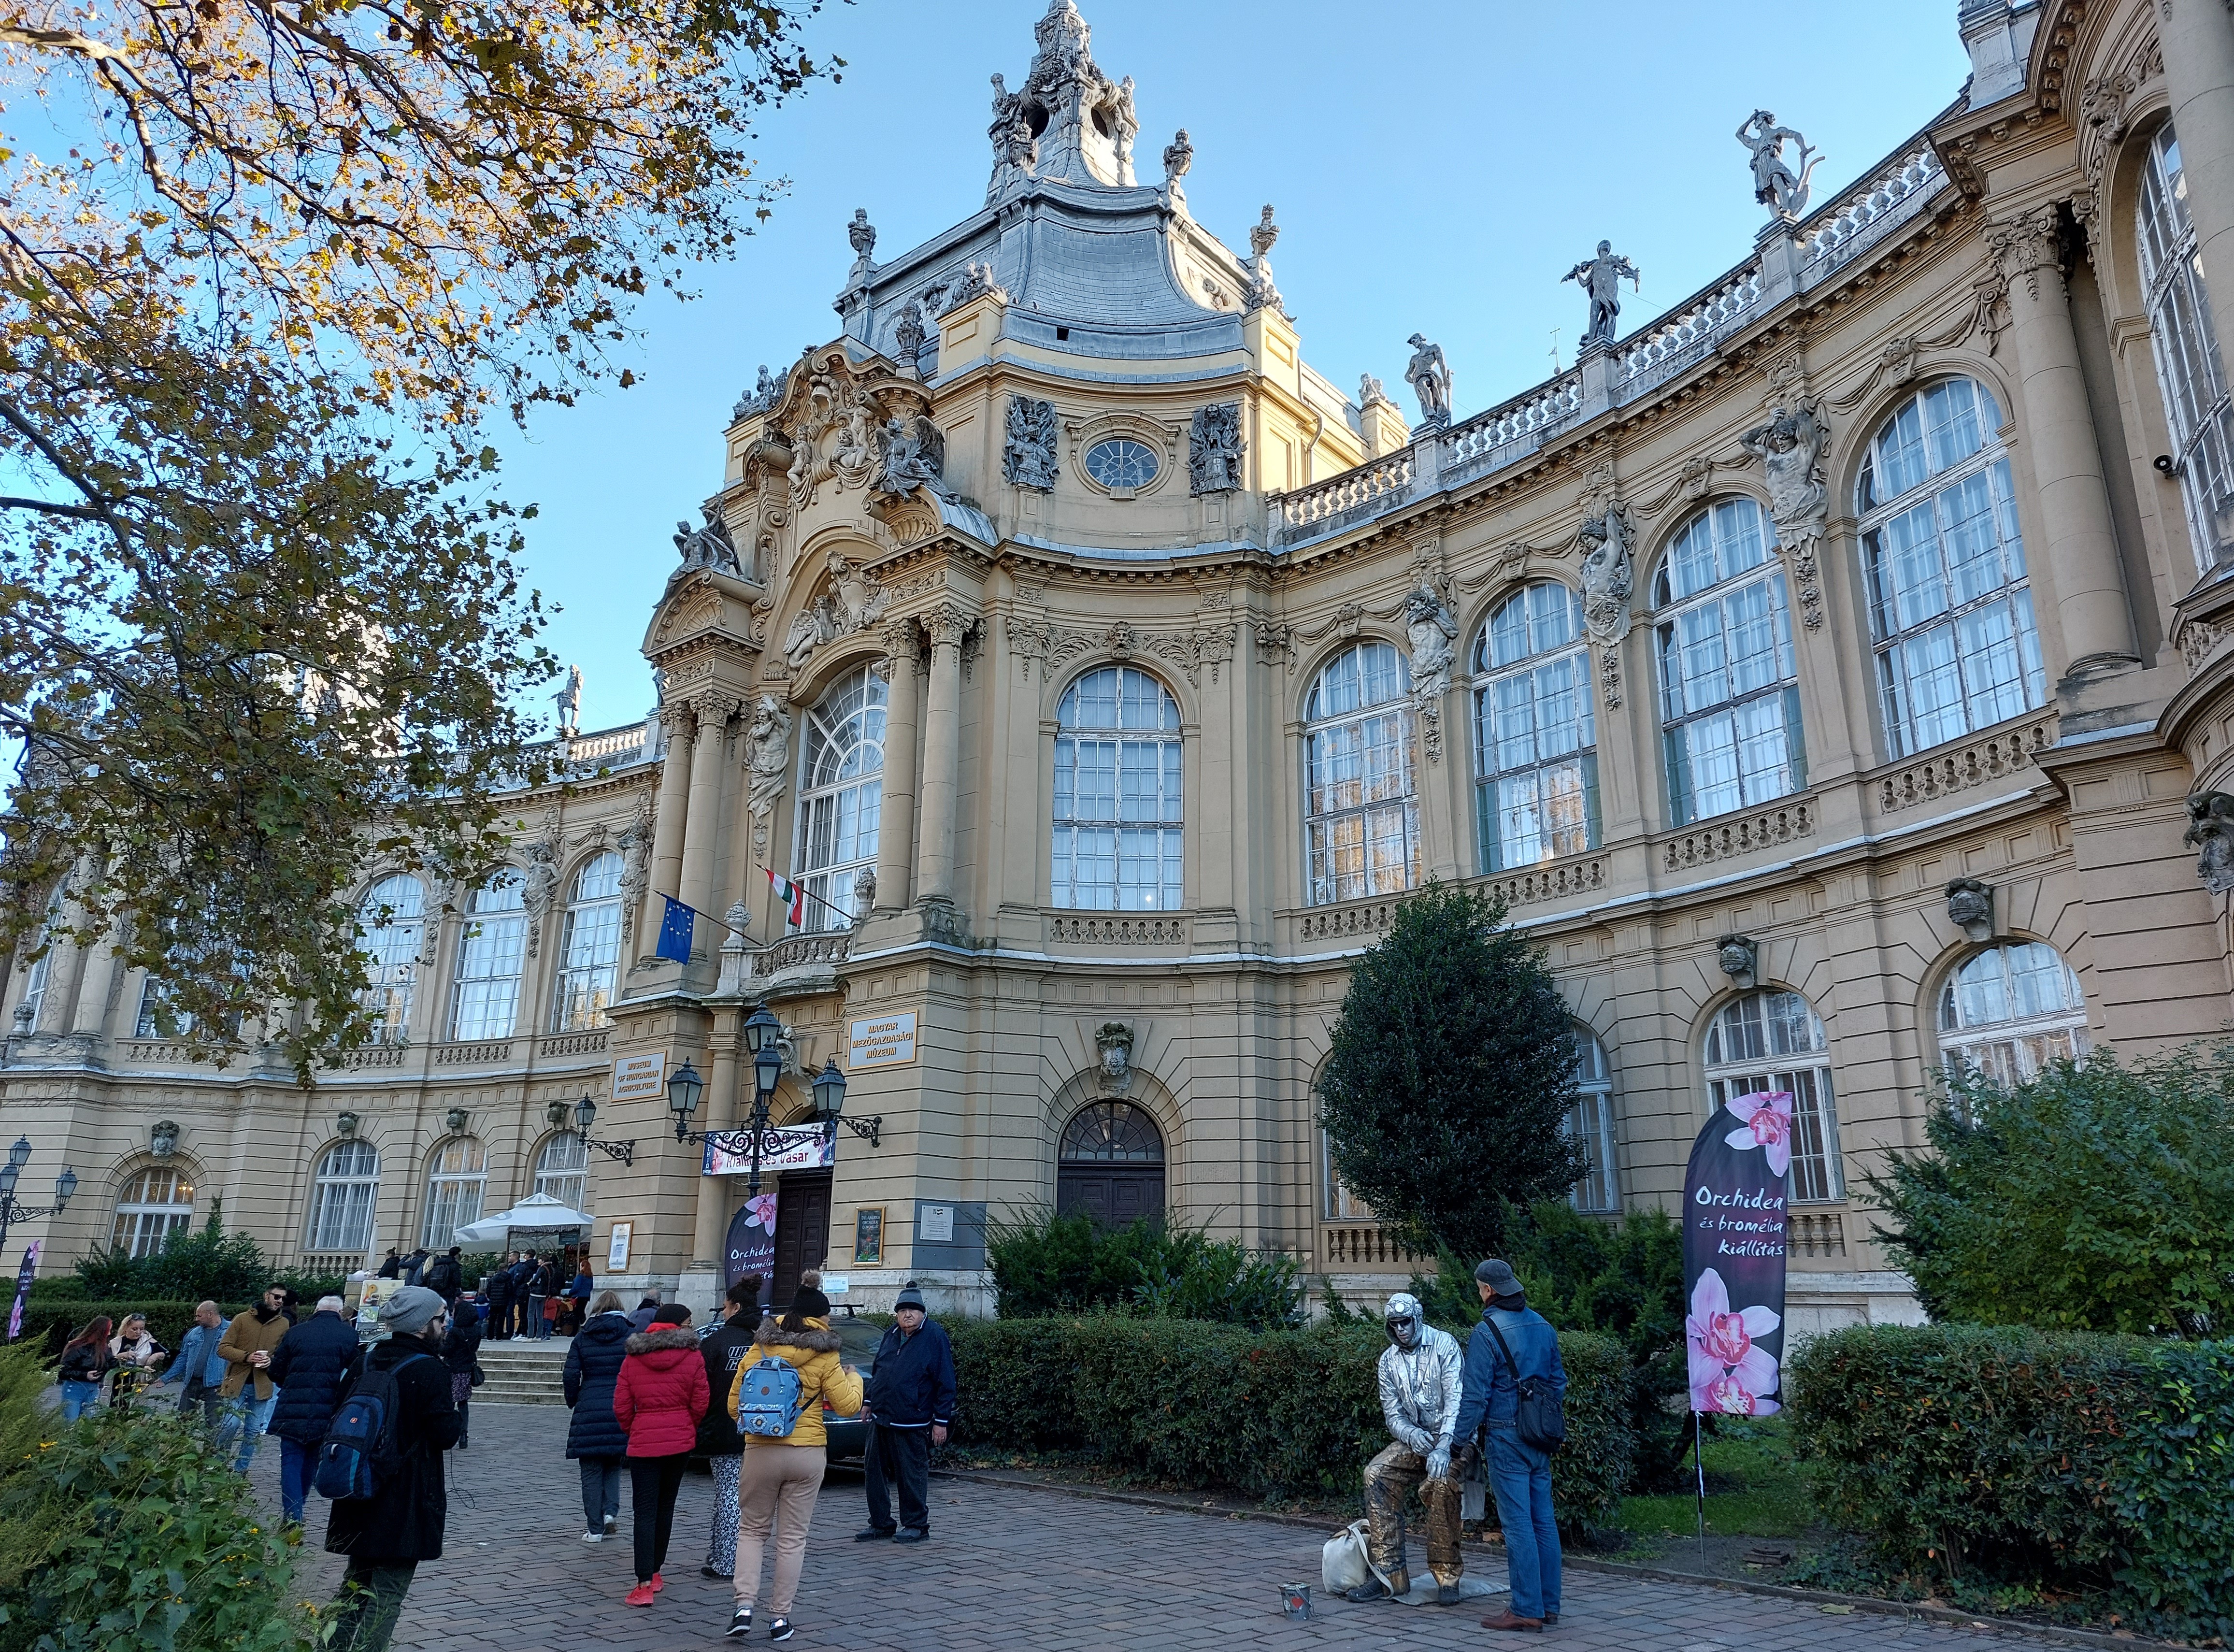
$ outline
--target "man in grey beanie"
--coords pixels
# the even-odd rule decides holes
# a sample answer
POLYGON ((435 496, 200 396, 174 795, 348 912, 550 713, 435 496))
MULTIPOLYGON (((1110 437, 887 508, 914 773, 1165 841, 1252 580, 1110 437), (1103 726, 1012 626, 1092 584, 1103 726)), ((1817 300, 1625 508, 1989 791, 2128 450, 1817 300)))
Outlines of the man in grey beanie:
POLYGON ((1521 1283, 1507 1263, 1493 1257, 1474 1270, 1482 1317, 1470 1335, 1464 1361, 1461 1400, 1454 1433, 1460 1453, 1472 1453, 1476 1433, 1486 1425, 1490 1480, 1505 1540, 1511 1596, 1506 1610, 1480 1621, 1483 1627, 1497 1630, 1538 1631, 1558 1621, 1561 1605, 1561 1552, 1551 1500, 1549 1454, 1519 1432, 1519 1393, 1524 1381, 1561 1400, 1567 1386, 1555 1331, 1526 1304, 1521 1283))

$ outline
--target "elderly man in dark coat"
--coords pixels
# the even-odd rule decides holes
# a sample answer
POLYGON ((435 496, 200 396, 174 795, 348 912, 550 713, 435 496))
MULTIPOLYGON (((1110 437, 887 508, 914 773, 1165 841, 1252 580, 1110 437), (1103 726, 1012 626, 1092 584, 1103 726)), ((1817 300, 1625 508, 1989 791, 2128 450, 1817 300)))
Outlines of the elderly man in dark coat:
POLYGON ((380 1323, 392 1333, 389 1340, 370 1345, 350 1368, 349 1388, 366 1371, 392 1373, 398 1397, 394 1438, 399 1459, 369 1498, 335 1500, 331 1506, 325 1548, 349 1559, 335 1610, 340 1622, 328 1652, 386 1652, 419 1563, 441 1557, 447 1513, 442 1453, 457 1440, 461 1420, 453 1404, 448 1369, 435 1353, 447 1328, 447 1305, 435 1291, 413 1285, 397 1291, 380 1307, 380 1323))
POLYGON ((303 1522, 306 1493, 317 1452, 341 1400, 345 1373, 358 1355, 360 1345, 355 1324, 345 1316, 346 1303, 338 1296, 320 1297, 314 1313, 284 1335, 268 1368, 278 1394, 267 1431, 281 1440, 281 1492, 284 1520, 297 1525, 303 1522))

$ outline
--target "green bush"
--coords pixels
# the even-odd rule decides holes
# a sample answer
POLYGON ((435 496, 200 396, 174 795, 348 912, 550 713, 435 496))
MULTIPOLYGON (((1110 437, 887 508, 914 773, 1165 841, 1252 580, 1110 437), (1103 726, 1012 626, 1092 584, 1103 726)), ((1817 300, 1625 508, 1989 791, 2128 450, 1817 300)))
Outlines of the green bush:
POLYGON ((0 1483, 0 1652, 290 1652, 316 1645, 314 1612, 285 1607, 292 1584, 292 1552, 258 1508, 249 1485, 212 1452, 203 1433, 167 1414, 142 1410, 104 1410, 65 1428, 35 1410, 43 1378, 24 1355, 0 1355, 0 1447, 9 1453, 0 1483))
POLYGON ((2106 1331, 2210 1336, 2234 1328, 2234 1044, 2211 1050, 2192 1049, 2124 1064, 2108 1052, 2050 1065, 2032 1080, 2006 1090, 1971 1070, 1956 1076, 1927 1117, 1928 1152, 1891 1155, 1889 1170, 1869 1183, 1890 1221, 1878 1234, 1936 1321, 2036 1324, 2106 1331))
POLYGON ((1832 1522, 1864 1536, 1881 1562, 1901 1571, 1978 1583, 2102 1591, 2142 1625, 2187 1638, 2224 1636, 2234 1629, 2234 1518, 2224 1492, 2234 1466, 2234 1344, 2165 1344, 2131 1337, 2011 1328, 1852 1328, 1811 1339, 1787 1365, 1787 1405, 1800 1453, 1813 1465, 1816 1500, 1832 1522))
POLYGON ((1159 1218, 1144 1218, 1114 1228, 1082 1215, 1059 1216, 1043 1209, 1013 1221, 990 1224, 987 1259, 996 1289, 996 1314, 1004 1318, 1100 1310, 1265 1327, 1286 1323, 1300 1303, 1301 1287, 1293 1259, 1252 1250, 1237 1242, 1212 1239, 1205 1230, 1173 1225, 1159 1218))
MULTIPOLYGON (((987 1449, 1070 1452, 1153 1480, 1268 1499, 1329 1498, 1361 1501, 1362 1466, 1388 1443, 1374 1368, 1386 1340, 1377 1323, 1329 1323, 1256 1333, 1230 1325, 1107 1316, 950 1323, 959 1392, 955 1444, 987 1449)), ((1628 1361, 1617 1342, 1590 1334, 1566 1334, 1559 1339, 1569 1377, 1570 1445, 1554 1461, 1553 1483, 1562 1523, 1575 1528, 1605 1521, 1621 1494, 1631 1457, 1628 1361)))
POLYGON ((292 1290, 306 1309, 320 1296, 345 1294, 344 1278, 273 1268, 252 1236, 225 1230, 221 1200, 217 1200, 200 1229, 173 1231, 157 1251, 135 1258, 126 1247, 95 1248, 75 1263, 71 1290, 58 1290, 59 1281, 36 1282, 34 1297, 114 1301, 135 1296, 172 1300, 235 1302, 253 1300, 275 1283, 292 1290))

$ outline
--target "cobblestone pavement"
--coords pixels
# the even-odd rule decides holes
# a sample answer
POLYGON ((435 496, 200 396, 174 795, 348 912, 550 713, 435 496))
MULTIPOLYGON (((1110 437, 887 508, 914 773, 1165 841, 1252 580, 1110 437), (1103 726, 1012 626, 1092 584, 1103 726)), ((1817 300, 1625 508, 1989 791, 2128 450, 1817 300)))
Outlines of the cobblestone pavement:
MULTIPOLYGON (((1813 1605, 1695 1585, 1569 1570, 1563 1622, 1542 1638, 1493 1636, 1477 1627, 1484 1610, 1326 1602, 1316 1590, 1321 1533, 1277 1524, 1161 1511, 1041 1491, 934 1479, 931 1543, 914 1549, 849 1541, 864 1520, 859 1474, 838 1470, 824 1485, 795 1614, 795 1646, 921 1652, 1081 1652, 1112 1648, 1246 1652, 1391 1646, 1440 1649, 1512 1642, 1589 1652, 1647 1647, 1676 1652, 1964 1652, 1989 1640, 2008 1648, 2054 1643, 1861 1614, 1832 1615, 1813 1605), (1279 1584, 1297 1580, 1314 1584, 1314 1620, 1291 1623, 1279 1614, 1279 1584)), ((652 1609, 628 1609, 621 1599, 633 1582, 626 1493, 620 1533, 598 1546, 581 1543, 578 1470, 562 1456, 567 1413, 550 1407, 475 1406, 470 1450, 454 1454, 446 1557, 421 1566, 395 1644, 427 1652, 578 1652, 585 1646, 632 1652, 715 1644, 729 1615, 728 1584, 700 1577, 714 1493, 708 1476, 685 1479, 663 1593, 652 1609)), ((342 1564, 322 1551, 326 1507, 312 1496, 303 1592, 330 1595, 342 1564)), ((258 1490, 277 1509, 278 1446, 266 1439, 252 1471, 258 1490)), ((1502 1583, 1501 1557, 1468 1545, 1468 1570, 1502 1583)))

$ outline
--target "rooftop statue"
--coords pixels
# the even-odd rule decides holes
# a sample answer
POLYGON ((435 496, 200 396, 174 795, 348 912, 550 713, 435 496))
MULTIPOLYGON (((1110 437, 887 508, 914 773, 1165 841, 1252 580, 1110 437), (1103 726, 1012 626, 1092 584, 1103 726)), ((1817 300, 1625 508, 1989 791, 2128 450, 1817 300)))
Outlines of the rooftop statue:
POLYGON ((1625 275, 1636 288, 1641 288, 1641 272, 1624 257, 1613 254, 1610 240, 1599 241, 1595 258, 1580 262, 1561 279, 1580 284, 1590 299, 1590 322, 1581 342, 1581 348, 1612 343, 1619 311, 1618 280, 1625 275))
POLYGON ((1134 107, 1134 81, 1127 75, 1120 83, 1114 109, 1114 127, 1113 137, 1121 185, 1131 186, 1135 183, 1132 159, 1132 150, 1140 126, 1134 107))
POLYGON ((1419 398, 1422 424, 1436 426, 1447 422, 1451 413, 1452 375, 1441 348, 1427 341, 1422 334, 1415 333, 1407 341, 1415 350, 1408 365, 1405 376, 1419 398))
POLYGON ((566 679, 561 689, 552 696, 557 706, 558 732, 561 738, 571 739, 579 733, 579 717, 584 681, 581 668, 577 664, 569 666, 566 679))
POLYGON ((905 418, 895 417, 886 421, 882 432, 879 472, 872 485, 874 493, 904 496, 921 486, 940 497, 952 500, 956 496, 943 478, 944 450, 943 435, 927 415, 918 414, 905 418))
POLYGON ((705 568, 734 574, 741 571, 740 561, 725 519, 715 510, 707 509, 705 525, 694 530, 686 521, 678 520, 673 539, 681 558, 681 571, 705 568))
POLYGON ((1179 128, 1171 144, 1165 148, 1162 157, 1166 171, 1166 186, 1175 186, 1191 168, 1194 151, 1186 129, 1179 128))
POLYGON ((848 239, 856 254, 853 272, 858 277, 866 277, 872 269, 872 252, 877 238, 877 232, 868 220, 866 208, 858 208, 847 227, 848 239))
POLYGON ((1749 149, 1756 199, 1780 218, 1795 219, 1804 212, 1809 197, 1811 173, 1824 157, 1812 149, 1796 130, 1778 125, 1772 112, 1757 108, 1736 132, 1737 140, 1749 149), (1796 174, 1782 158, 1787 142, 1798 146, 1800 169, 1796 174))

